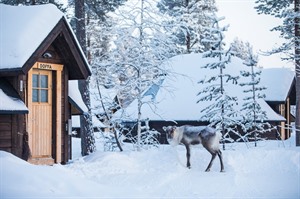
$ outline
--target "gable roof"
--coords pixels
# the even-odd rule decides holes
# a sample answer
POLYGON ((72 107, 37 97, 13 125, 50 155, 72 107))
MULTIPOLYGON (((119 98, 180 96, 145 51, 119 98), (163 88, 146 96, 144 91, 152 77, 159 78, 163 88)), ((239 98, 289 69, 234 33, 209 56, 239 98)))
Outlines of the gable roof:
POLYGON ((91 73, 88 63, 77 40, 64 15, 61 11, 52 4, 29 6, 12 6, 0 4, 0 27, 1 33, 0 41, 1 45, 0 50, 0 74, 5 75, 12 75, 16 73, 26 74, 37 60, 37 58, 41 57, 50 45, 53 44, 56 49, 61 55, 65 65, 69 70, 69 79, 86 79, 91 73))
MULTIPOLYGON (((155 99, 158 104, 152 105, 148 103, 150 96, 144 97, 143 101, 145 102, 141 109, 143 119, 149 118, 151 120, 182 121, 199 121, 202 115, 201 110, 214 102, 206 101, 197 103, 199 98, 197 95, 200 90, 204 88, 204 84, 197 84, 200 80, 206 77, 208 78, 214 75, 218 71, 201 68, 212 59, 210 58, 204 59, 201 54, 187 54, 185 55, 181 55, 171 58, 169 65, 173 74, 167 76, 157 94, 155 99)), ((245 94, 242 87, 238 85, 234 85, 230 83, 224 83, 225 87, 227 87, 226 92, 233 96, 237 96, 239 104, 236 106, 236 110, 240 110, 242 106, 245 94)), ((225 72, 234 76, 240 76, 240 71, 246 69, 241 60, 232 56, 231 62, 226 67, 225 72)), ((119 110, 115 117, 129 118, 127 120, 135 120, 137 117, 137 103, 136 99, 125 111, 119 110)), ((284 121, 285 118, 273 111, 271 107, 263 100, 260 100, 259 103, 264 111, 266 111, 268 121, 284 121)), ((242 76, 240 81, 245 81, 242 76)))

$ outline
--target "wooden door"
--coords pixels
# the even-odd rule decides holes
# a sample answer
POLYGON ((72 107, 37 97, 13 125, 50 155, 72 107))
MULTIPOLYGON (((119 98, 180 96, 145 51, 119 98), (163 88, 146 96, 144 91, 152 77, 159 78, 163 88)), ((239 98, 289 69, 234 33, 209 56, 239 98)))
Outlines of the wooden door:
POLYGON ((53 160, 52 155, 52 113, 53 109, 52 104, 52 71, 46 70, 33 69, 31 76, 30 86, 31 86, 29 93, 30 93, 29 97, 31 101, 31 110, 30 114, 31 124, 31 141, 32 145, 31 148, 32 158, 35 159, 44 158, 46 164, 50 164, 53 160))

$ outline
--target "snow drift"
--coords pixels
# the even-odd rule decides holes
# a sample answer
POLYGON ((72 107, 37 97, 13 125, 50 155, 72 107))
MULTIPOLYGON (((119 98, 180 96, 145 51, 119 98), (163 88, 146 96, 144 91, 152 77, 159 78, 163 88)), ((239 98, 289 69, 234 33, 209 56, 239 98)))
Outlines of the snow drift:
POLYGON ((79 157, 80 140, 75 138, 74 143, 74 154, 79 156, 68 165, 38 166, 27 163, 6 152, 0 151, 0 198, 66 198, 87 198, 91 197, 98 198, 217 198, 278 198, 295 199, 300 198, 300 147, 296 148, 291 139, 284 142, 278 141, 268 141, 262 142, 255 148, 250 145, 249 150, 244 143, 228 145, 223 153, 226 173, 219 173, 219 164, 214 164, 210 172, 204 172, 207 163, 210 159, 210 154, 200 146, 192 148, 191 160, 192 164, 192 169, 185 168, 185 149, 182 145, 175 148, 168 145, 161 145, 159 149, 154 149, 140 152, 132 151, 129 144, 125 146, 125 152, 97 152, 85 157, 79 157))

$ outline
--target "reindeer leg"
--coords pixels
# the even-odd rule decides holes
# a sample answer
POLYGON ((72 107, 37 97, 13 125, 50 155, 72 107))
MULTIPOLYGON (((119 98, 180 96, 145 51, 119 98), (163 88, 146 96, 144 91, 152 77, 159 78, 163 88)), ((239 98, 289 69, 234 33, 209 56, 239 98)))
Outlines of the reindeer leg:
POLYGON ((211 160, 206 169, 205 172, 209 172, 213 162, 217 154, 215 153, 210 152, 212 156, 211 160))
POLYGON ((225 172, 224 167, 223 161, 222 154, 221 150, 218 150, 217 154, 219 158, 221 167, 221 171, 219 172, 225 172))
POLYGON ((184 142, 182 143, 184 144, 186 148, 186 152, 187 164, 187 168, 191 169, 189 168, 191 168, 190 159, 190 148, 189 144, 188 144, 184 142))

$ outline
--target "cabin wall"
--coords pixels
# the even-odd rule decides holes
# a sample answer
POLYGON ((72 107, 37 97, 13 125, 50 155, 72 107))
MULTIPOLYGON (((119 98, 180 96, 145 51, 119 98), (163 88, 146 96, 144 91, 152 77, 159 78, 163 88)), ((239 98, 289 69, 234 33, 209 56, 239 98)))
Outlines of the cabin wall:
POLYGON ((13 143, 12 145, 12 141, 13 127, 12 129, 13 123, 13 115, 0 115, 0 150, 6 151, 12 153, 13 143))
MULTIPOLYGON (((191 121, 176 121, 176 124, 175 122, 167 121, 149 121, 149 125, 150 129, 154 129, 160 133, 161 134, 156 137, 157 138, 160 144, 168 144, 165 132, 163 129, 163 126, 174 126, 191 125, 195 126, 200 125, 198 126, 204 125, 208 125, 208 123, 207 122, 191 121)), ((125 128, 131 129, 135 124, 135 126, 131 132, 133 137, 134 136, 137 135, 137 127, 136 122, 125 122, 122 124, 126 127, 125 128)), ((127 131, 123 131, 123 134, 125 135, 129 132, 127 131)), ((141 125, 145 125, 143 121, 141 125)), ((129 140, 125 140, 125 142, 129 142, 129 140)))
MULTIPOLYGON (((149 121, 149 124, 150 130, 154 129, 160 133, 160 135, 156 137, 158 140, 160 144, 168 144, 165 131, 163 130, 163 126, 180 126, 184 125, 201 126, 205 126, 209 124, 208 122, 190 121, 178 121, 174 122, 168 121, 149 121)), ((273 129, 270 131, 265 132, 261 137, 264 138, 273 140, 280 139, 280 130, 282 130, 278 127, 280 123, 281 122, 268 122, 273 126, 278 128, 273 129)), ((136 136, 137 134, 137 127, 136 122, 123 122, 124 127, 128 129, 132 129, 131 134, 132 136, 136 136), (132 130, 133 125, 134 127, 132 130)), ((230 134, 231 138, 235 140, 239 139, 240 137, 236 136, 238 135, 230 134)), ((238 126, 238 130, 242 135, 244 134, 241 128, 239 127, 238 126)), ((129 133, 130 132, 126 130, 122 132, 125 135, 129 133)), ((125 140, 125 142, 130 142, 130 140, 125 140)), ((142 125, 144 125, 144 122, 142 122, 142 125)))
POLYGON ((17 156, 18 157, 23 158, 23 149, 24 151, 23 144, 23 136, 25 132, 22 127, 22 122, 19 123, 18 121, 22 121, 23 117, 23 115, 14 115, 8 114, 10 115, 0 115, 0 150, 6 151, 11 153, 17 156))
MULTIPOLYGON (((0 115, 0 150, 3 150, 11 153, 17 156, 17 157, 24 158, 23 156, 24 146, 23 142, 24 136, 23 136, 26 132, 26 114, 9 114, 7 115, 0 115)), ((24 82, 27 81, 23 79, 27 77, 23 75, 17 75, 19 76, 11 77, 7 77, 5 78, 12 86, 18 93, 23 101, 25 101, 24 82)))
POLYGON ((268 102, 268 103, 273 110, 277 113, 283 116, 286 120, 287 121, 278 122, 276 125, 278 126, 278 130, 280 134, 280 138, 283 140, 288 139, 291 135, 291 130, 289 129, 292 121, 293 121, 292 115, 291 112, 291 104, 293 104, 293 98, 292 100, 289 96, 284 103, 276 102, 268 102))

